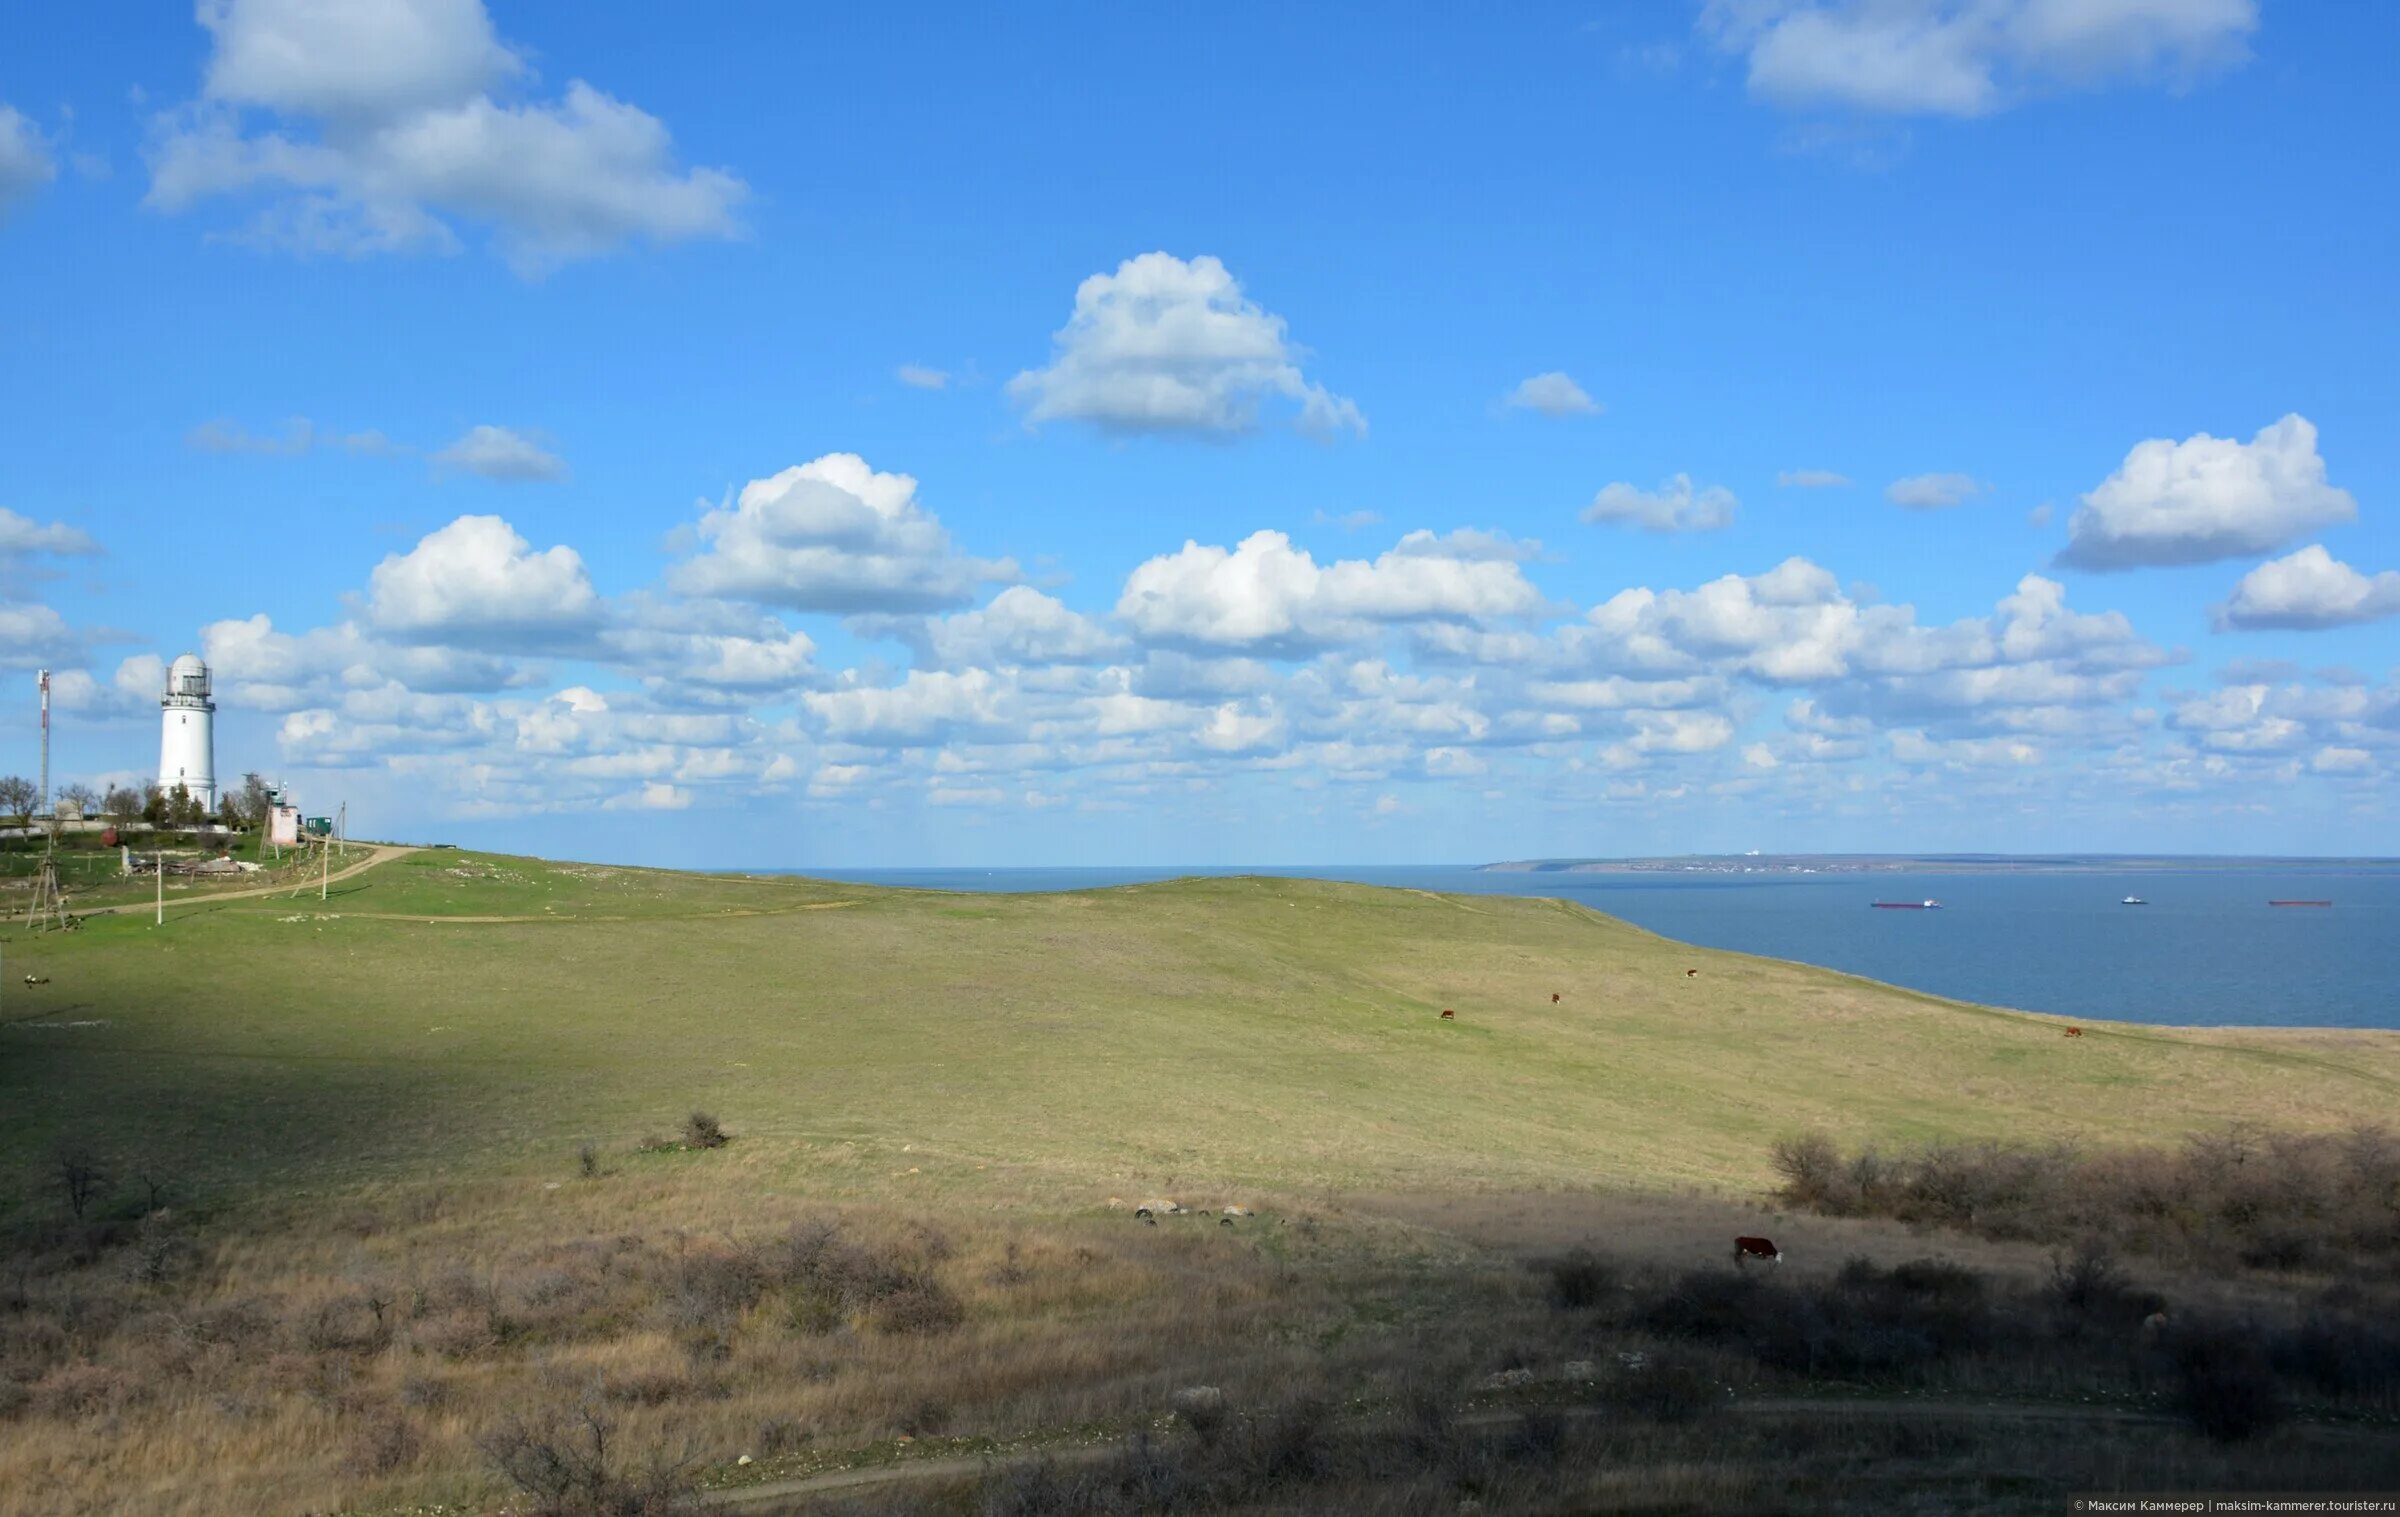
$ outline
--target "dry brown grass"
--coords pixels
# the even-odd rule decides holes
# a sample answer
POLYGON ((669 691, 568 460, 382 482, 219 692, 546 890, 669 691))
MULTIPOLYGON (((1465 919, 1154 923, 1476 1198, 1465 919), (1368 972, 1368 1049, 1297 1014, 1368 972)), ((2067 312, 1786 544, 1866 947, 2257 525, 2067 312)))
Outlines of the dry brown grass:
MULTIPOLYGON (((1525 1370, 1538 1394, 1604 1398, 1631 1427, 1573 1428, 1573 1458, 1444 1430, 1386 1480, 1345 1455, 1347 1432, 1297 1481, 1347 1510, 1454 1510, 1463 1491, 1495 1510, 1571 1510, 1599 1500, 1695 1511, 1754 1487, 1769 1434, 1745 1422, 1672 1420, 1656 1379, 1577 1388, 1558 1381, 1566 1364, 1644 1352, 1705 1388, 1733 1384, 1745 1397, 1811 1389, 1811 1366, 1790 1357, 1810 1332, 1856 1335, 1884 1307, 1827 1307, 1838 1257, 1726 1285, 1711 1242, 1727 1217, 1712 1200, 1551 1197, 1514 1215, 1619 1225, 1602 1283, 1561 1309, 1553 1277, 1524 1267, 1557 1240, 1509 1251, 1346 1204, 1283 1205, 1231 1229, 1196 1215, 1145 1227, 1124 1211, 1072 1213, 994 1185, 973 1205, 917 1208, 809 1202, 758 1190, 746 1170, 713 1156, 682 1168, 563 1181, 381 1187, 339 1207, 294 1200, 172 1225, 188 1246, 164 1275, 135 1268, 144 1229, 119 1220, 19 1235, 0 1293, 0 1514, 399 1511, 439 1503, 485 1511, 503 1492, 486 1449, 510 1420, 596 1407, 629 1457, 683 1460, 724 1473, 744 1453, 781 1473, 948 1439, 1007 1439, 1155 1425, 1179 1386, 1217 1385, 1231 1406, 1267 1416, 1300 1388, 1347 1417, 1475 1398, 1494 1373, 1525 1370), (1705 1310, 1643 1315, 1698 1264, 1705 1310)), ((1843 1373, 1918 1395, 2084 1398, 2166 1408, 2172 1389, 2105 1332, 2023 1346, 2047 1327, 2018 1325, 1967 1352, 1838 1359, 1843 1373)), ((2170 1275, 2139 1284, 2219 1314, 2251 1313, 2295 1343, 2307 1312, 2286 1293, 2201 1300, 2170 1275)), ((1980 1491, 1965 1472, 1992 1449, 2031 1456, 2033 1444, 1997 1436, 1977 1452, 1942 1447, 1913 1467, 1932 1490, 1980 1491)), ((1191 1486, 1195 1510, 1272 1509, 1271 1483, 1250 1466, 1191 1486)), ((1846 1430, 1809 1464, 1827 1483, 1858 1476, 1882 1432, 1846 1430)), ((2340 1391, 2279 1368, 2310 1405, 2383 1407, 2387 1380, 2340 1391)), ((1866 1252, 1895 1256, 1930 1245, 1888 1222, 1839 1222, 1866 1252)), ((2037 1300, 2047 1274, 2008 1253, 1990 1288, 2011 1300, 2037 1300)), ((2130 1462, 2140 1472, 2203 1467, 2180 1453, 2130 1462)), ((2301 1427, 2244 1455, 2273 1466, 2301 1427)))
POLYGON ((512 1411, 591 1398, 607 1408, 628 1448, 689 1444, 705 1461, 958 1432, 995 1436, 1147 1416, 1187 1379, 1261 1387, 1307 1363, 1319 1319, 1340 1316, 1323 1247, 1187 1218, 1143 1229, 1126 1217, 974 1215, 752 1199, 725 1175, 684 1174, 570 1183, 528 1196, 526 1186, 388 1187, 350 1209, 258 1208, 239 1220, 184 1225, 190 1258, 168 1278, 147 1281, 130 1265, 137 1228, 57 1226, 19 1237, 0 1310, 0 1515, 360 1509, 482 1497, 494 1489, 475 1439, 512 1411))

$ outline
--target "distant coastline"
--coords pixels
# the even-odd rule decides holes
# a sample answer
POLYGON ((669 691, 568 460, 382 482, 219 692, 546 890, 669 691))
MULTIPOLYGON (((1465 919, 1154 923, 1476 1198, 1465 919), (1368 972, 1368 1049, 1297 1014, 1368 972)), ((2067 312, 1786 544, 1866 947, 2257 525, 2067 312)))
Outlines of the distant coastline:
POLYGON ((2382 872, 2400 870, 2400 859, 2380 857, 2221 856, 2084 854, 2018 855, 1965 853, 1957 854, 1776 854, 1698 855, 1614 858, 1544 858, 1487 863, 1476 867, 1481 871, 1527 873, 1693 873, 1716 874, 2028 873, 2226 872, 2260 870, 2282 870, 2382 872))

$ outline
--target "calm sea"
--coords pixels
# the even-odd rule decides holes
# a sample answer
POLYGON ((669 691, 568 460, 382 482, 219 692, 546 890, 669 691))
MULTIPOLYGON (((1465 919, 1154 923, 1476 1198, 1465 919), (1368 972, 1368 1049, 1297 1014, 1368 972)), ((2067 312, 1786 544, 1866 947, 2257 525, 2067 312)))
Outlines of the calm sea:
POLYGON ((1265 873, 1464 893, 1563 897, 1686 942, 1813 963, 1959 999, 2079 1017, 2194 1025, 2297 1025, 2400 1028, 2400 868, 2310 869, 2302 866, 2115 873, 1896 873, 1769 876, 1488 871, 1454 866, 1230 869, 939 869, 797 872, 864 883, 968 891, 1051 891, 1095 888, 1199 874, 1265 873), (1872 900, 1942 900, 1940 911, 1874 910, 1872 900), (2331 909, 2268 908, 2269 898, 2331 899, 2331 909), (2127 894, 2145 898, 2145 907, 2119 905, 2127 894))

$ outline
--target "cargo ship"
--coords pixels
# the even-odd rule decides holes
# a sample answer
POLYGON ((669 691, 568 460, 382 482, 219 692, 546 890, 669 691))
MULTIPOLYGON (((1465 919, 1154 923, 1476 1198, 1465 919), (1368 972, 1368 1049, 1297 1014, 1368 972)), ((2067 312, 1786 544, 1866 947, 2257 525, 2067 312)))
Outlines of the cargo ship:
POLYGON ((1870 904, 1877 909, 1918 910, 1941 909, 1941 904, 1938 900, 1927 899, 1920 901, 1876 901, 1870 904))
POLYGON ((2334 903, 2325 899, 2270 899, 2267 904, 2271 907, 2311 907, 2320 908, 2329 907, 2334 903))

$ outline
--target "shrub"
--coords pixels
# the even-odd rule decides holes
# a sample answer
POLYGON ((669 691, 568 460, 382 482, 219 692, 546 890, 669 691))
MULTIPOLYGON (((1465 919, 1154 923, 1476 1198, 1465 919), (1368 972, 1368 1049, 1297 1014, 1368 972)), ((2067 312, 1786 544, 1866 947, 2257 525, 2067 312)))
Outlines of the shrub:
POLYGON ((2265 1351, 2254 1333, 2221 1325, 2206 1325, 2178 1332, 2171 1347, 2183 1410, 2202 1434, 2218 1442, 2239 1442, 2279 1426, 2286 1413, 2280 1385, 2265 1351))
POLYGON ((599 1152, 594 1144, 587 1142, 579 1146, 578 1153, 579 1175, 585 1179, 593 1179, 600 1176, 599 1152))
POLYGON ((1819 1133, 1784 1139, 1772 1151, 1784 1201, 1823 1213, 1880 1215, 1970 1229, 1985 1236, 2069 1244, 2092 1238, 2134 1252, 2173 1254, 2212 1264, 2230 1255, 2259 1270, 2313 1270, 2386 1266, 2400 1255, 2400 1141, 2378 1126, 2338 1135, 2272 1133, 2249 1124, 2197 1134, 2175 1149, 2132 1148, 2086 1152, 2063 1145, 1935 1144, 1892 1156, 1867 1149, 1847 1158, 1819 1133))
POLYGON ((1781 1139, 1772 1147, 1772 1163, 1784 1182, 1780 1195, 1791 1205, 1828 1210, 1841 1185, 1842 1166, 1838 1149, 1831 1138, 1818 1131, 1781 1139))
POLYGON ((881 1300, 873 1314, 874 1323, 882 1331, 895 1334, 929 1335, 952 1331, 965 1319, 964 1305, 954 1293, 930 1278, 917 1278, 881 1300))
POLYGON ((2049 1293, 2065 1330, 2072 1334, 2094 1328, 2112 1337, 2129 1331, 2147 1316, 2161 1309, 2163 1301, 2154 1294, 2133 1289, 2111 1251, 2097 1241, 2086 1241, 2071 1255, 2053 1255, 2049 1293))
POLYGON ((61 1144, 53 1158, 53 1173, 75 1220, 81 1222, 113 1181, 104 1162, 87 1146, 74 1142, 61 1144))
POLYGON ((653 1369, 610 1377, 602 1384, 601 1395, 614 1404, 654 1407, 689 1399, 695 1394, 696 1386, 688 1375, 677 1370, 653 1369))
POLYGON ((717 1118, 706 1111, 696 1110, 687 1116, 683 1129, 683 1143, 686 1148, 708 1150, 725 1146, 731 1140, 717 1118))
POLYGON ((1332 1459, 1333 1407, 1323 1396, 1304 1394, 1295 1396, 1245 1426, 1249 1435, 1241 1452, 1246 1470, 1256 1485, 1271 1487, 1287 1481, 1315 1481, 1330 1472, 1332 1459))
POLYGON ((770 1416, 761 1420, 756 1435, 756 1443, 760 1454, 769 1457, 797 1450, 807 1443, 808 1437, 804 1424, 798 1419, 787 1416, 770 1416))
POLYGON ((862 1317, 881 1331, 904 1334, 928 1334, 948 1331, 964 1320, 965 1310, 960 1299, 910 1256, 890 1249, 873 1249, 844 1241, 837 1226, 827 1223, 797 1224, 778 1247, 765 1253, 763 1268, 782 1289, 784 1319, 794 1331, 813 1334, 831 1331, 853 1317, 862 1317))
POLYGON ((496 1469, 529 1500, 528 1517, 671 1517, 699 1509, 689 1459, 671 1459, 657 1452, 638 1464, 628 1462, 615 1442, 615 1424, 588 1399, 569 1410, 509 1420, 478 1439, 478 1445, 496 1469))
POLYGON ((423 1438, 412 1422, 396 1415, 386 1414, 372 1419, 351 1438, 343 1462, 344 1472, 356 1476, 387 1476, 416 1462, 423 1450, 423 1438))
POLYGON ((134 1398, 135 1387, 121 1370, 90 1363, 58 1365, 31 1387, 31 1405, 37 1411, 61 1418, 82 1417, 113 1409, 134 1398))
POLYGON ((2370 1318, 2320 1305, 2295 1326, 2277 1335, 2269 1347, 2270 1358, 2279 1372, 2333 1395, 2390 1397, 2400 1390, 2400 1331, 2385 1317, 2370 1318))
POLYGON ((1563 1310, 1588 1310, 1600 1305, 1612 1295, 1618 1283, 1614 1266, 1588 1249, 1578 1248, 1547 1263, 1553 1304, 1563 1310))
POLYGON ((766 1271, 758 1259, 747 1250, 727 1251, 710 1250, 685 1256, 674 1264, 668 1306, 675 1325, 688 1330, 729 1330, 735 1321, 757 1303, 767 1284, 766 1271))

